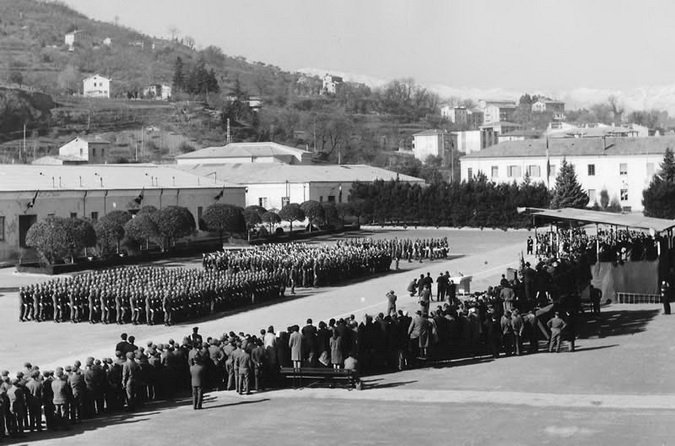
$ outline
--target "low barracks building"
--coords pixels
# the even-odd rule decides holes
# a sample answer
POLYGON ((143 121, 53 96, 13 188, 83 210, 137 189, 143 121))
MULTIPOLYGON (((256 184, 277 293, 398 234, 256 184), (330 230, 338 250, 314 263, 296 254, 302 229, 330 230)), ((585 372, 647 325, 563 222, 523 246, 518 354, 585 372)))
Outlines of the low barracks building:
POLYGON ((563 157, 569 163, 574 165, 578 180, 590 198, 589 207, 600 200, 600 193, 603 189, 607 190, 610 200, 617 199, 625 211, 642 211, 642 193, 659 170, 666 148, 675 149, 675 136, 634 138, 624 137, 608 138, 574 138, 529 140, 504 142, 461 158, 461 179, 466 180, 474 177, 481 171, 489 180, 499 183, 522 182, 527 172, 534 183, 540 181, 548 184, 551 189, 555 187, 555 180, 563 157), (547 179, 547 159, 550 164, 550 174, 547 179))
POLYGON ((160 208, 171 205, 187 207, 198 220, 205 208, 216 202, 241 206, 245 206, 245 188, 221 181, 215 182, 175 168, 151 165, 96 165, 76 166, 0 165, 0 262, 17 261, 24 251, 26 233, 32 224, 49 216, 70 217, 83 217, 95 220, 114 210, 124 210, 135 214, 141 207, 151 205, 160 208))

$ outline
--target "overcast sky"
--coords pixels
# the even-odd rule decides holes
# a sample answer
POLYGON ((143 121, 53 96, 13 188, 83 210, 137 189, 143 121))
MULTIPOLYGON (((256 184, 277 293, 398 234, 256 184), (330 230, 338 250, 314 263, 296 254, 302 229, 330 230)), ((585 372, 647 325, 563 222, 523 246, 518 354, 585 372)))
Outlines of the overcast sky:
POLYGON ((675 78, 675 2, 651 0, 632 1, 620 0, 437 0, 64 0, 71 6, 90 17, 111 22, 118 16, 119 23, 152 35, 166 37, 172 25, 204 47, 212 44, 221 47, 226 54, 244 56, 250 60, 266 62, 291 70, 314 68, 359 74, 384 79, 412 77, 421 83, 477 88, 500 88, 524 91, 547 90, 557 91, 578 88, 631 89, 672 83, 675 78))

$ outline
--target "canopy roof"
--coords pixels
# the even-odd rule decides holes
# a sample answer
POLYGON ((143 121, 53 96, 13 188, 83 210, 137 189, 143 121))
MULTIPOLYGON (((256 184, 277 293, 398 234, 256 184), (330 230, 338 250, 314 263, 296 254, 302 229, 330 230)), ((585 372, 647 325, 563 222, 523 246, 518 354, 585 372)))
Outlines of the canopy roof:
POLYGON ((564 221, 573 221, 585 223, 594 223, 649 230, 657 232, 662 232, 675 227, 675 220, 647 217, 637 214, 621 214, 573 208, 549 209, 525 207, 526 208, 519 207, 517 212, 530 214, 547 220, 564 221))

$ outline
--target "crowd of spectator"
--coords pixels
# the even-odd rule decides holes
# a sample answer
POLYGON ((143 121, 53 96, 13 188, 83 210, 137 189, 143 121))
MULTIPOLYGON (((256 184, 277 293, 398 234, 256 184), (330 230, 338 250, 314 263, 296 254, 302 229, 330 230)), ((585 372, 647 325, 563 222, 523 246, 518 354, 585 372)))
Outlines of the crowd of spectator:
POLYGON ((648 233, 625 229, 615 229, 604 230, 600 229, 596 235, 588 235, 583 228, 571 228, 573 229, 538 233, 536 243, 537 247, 536 254, 541 257, 549 257, 554 256, 572 259, 576 259, 582 256, 587 257, 588 261, 594 263, 597 259, 601 262, 611 262, 620 264, 631 261, 656 260, 658 256, 658 241, 648 233))

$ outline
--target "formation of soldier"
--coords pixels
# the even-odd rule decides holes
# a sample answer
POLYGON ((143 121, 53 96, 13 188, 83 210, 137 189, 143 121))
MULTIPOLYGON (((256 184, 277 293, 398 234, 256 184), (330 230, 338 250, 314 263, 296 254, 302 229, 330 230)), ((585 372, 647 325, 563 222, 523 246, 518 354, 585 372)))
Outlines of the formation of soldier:
POLYGON ((104 323, 163 324, 168 325, 283 296, 286 280, 282 270, 229 272, 225 271, 178 268, 132 266, 54 279, 49 281, 20 288, 20 320, 104 323))
POLYGON ((281 268, 286 278, 286 285, 293 292, 295 287, 316 287, 339 283, 358 277, 388 271, 392 262, 392 256, 389 250, 384 247, 365 243, 343 244, 319 246, 302 243, 292 243, 290 244, 268 244, 249 249, 236 251, 222 251, 203 254, 202 263, 205 269, 224 271, 235 273, 243 271, 274 271, 281 268))
POLYGON ((338 246, 352 246, 356 245, 369 246, 387 250, 393 259, 412 261, 443 259, 447 258, 449 251, 449 246, 447 237, 441 238, 415 239, 379 239, 375 240, 368 238, 351 238, 338 241, 338 246))

